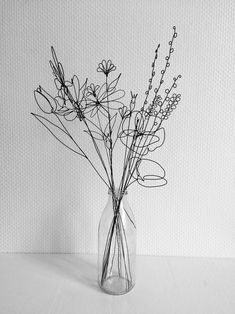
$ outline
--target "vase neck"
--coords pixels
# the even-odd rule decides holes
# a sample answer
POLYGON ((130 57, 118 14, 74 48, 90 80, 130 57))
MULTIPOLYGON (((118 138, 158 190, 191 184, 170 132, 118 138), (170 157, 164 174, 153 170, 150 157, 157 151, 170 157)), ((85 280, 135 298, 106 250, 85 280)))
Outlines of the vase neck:
POLYGON ((109 188, 108 193, 112 198, 118 199, 122 198, 121 199, 126 196, 128 195, 128 191, 127 190, 123 191, 121 191, 118 189, 113 189, 115 190, 110 189, 109 188))

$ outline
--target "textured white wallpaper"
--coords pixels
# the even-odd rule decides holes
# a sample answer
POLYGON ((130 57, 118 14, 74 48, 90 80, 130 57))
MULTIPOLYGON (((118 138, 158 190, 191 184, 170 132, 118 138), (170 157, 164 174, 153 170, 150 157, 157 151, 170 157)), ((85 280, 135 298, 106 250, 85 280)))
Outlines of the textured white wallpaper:
MULTIPOLYGON (((137 249, 140 254, 197 256, 235 257, 235 111, 234 107, 235 91, 235 2, 231 0, 222 1, 216 0, 177 0, 83 1, 73 0, 21 1, 3 0, 0 4, 1 15, 0 24, 1 113, 0 118, 1 127, 0 226, 0 252, 97 252, 97 229, 100 216, 107 199, 107 191, 86 162, 64 148, 30 115, 31 111, 38 113, 32 91, 40 84, 54 93, 54 88, 51 70, 49 66, 50 46, 54 46, 69 78, 75 73, 82 79, 88 77, 99 84, 100 77, 96 70, 98 63, 104 58, 111 58, 122 75, 119 85, 127 91, 127 97, 130 90, 139 94, 139 105, 144 96, 150 74, 152 61, 157 43, 161 44, 159 56, 158 71, 162 67, 172 33, 172 26, 176 24, 178 33, 168 79, 180 73, 184 76, 178 86, 178 91, 182 93, 182 102, 165 125, 166 139, 164 146, 154 153, 155 159, 163 165, 166 170, 168 183, 164 188, 146 189, 134 185, 129 191, 129 200, 136 218, 138 230, 137 249)), ((92 154, 89 143, 81 138, 81 144, 92 154)))

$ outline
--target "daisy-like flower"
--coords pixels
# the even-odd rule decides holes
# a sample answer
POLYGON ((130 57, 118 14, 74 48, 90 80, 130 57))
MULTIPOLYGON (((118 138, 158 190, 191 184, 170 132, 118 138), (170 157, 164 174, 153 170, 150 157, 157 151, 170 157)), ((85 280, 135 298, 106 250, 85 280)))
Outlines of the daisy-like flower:
POLYGON ((113 64, 111 60, 105 61, 107 60, 102 60, 102 62, 98 64, 97 72, 103 72, 107 77, 109 74, 109 73, 116 70, 116 66, 113 64))
POLYGON ((98 93, 100 86, 98 85, 96 85, 92 83, 91 82, 90 86, 87 87, 87 91, 86 95, 89 96, 91 96, 96 97, 98 93))
POLYGON ((91 116, 92 117, 96 115, 99 111, 105 116, 107 117, 108 115, 108 111, 111 110, 117 110, 123 105, 121 101, 120 100, 124 97, 125 93, 123 90, 116 90, 116 88, 107 89, 107 85, 106 83, 101 86, 92 84, 91 83, 89 87, 87 87, 86 99, 86 107, 84 113, 86 114, 90 112, 91 116))

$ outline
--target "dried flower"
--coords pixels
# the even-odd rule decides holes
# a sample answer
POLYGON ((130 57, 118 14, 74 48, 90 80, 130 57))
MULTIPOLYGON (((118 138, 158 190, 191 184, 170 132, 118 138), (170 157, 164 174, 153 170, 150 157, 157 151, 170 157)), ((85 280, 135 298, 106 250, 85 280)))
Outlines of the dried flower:
POLYGON ((92 83, 91 82, 90 86, 87 87, 87 91, 86 95, 89 97, 90 96, 92 96, 96 97, 99 89, 101 87, 98 85, 96 85, 92 83))
POLYGON ((116 66, 113 64, 111 60, 105 61, 107 60, 102 60, 102 62, 98 64, 97 72, 103 72, 107 77, 109 74, 109 73, 116 70, 116 66))
POLYGON ((84 114, 91 113, 91 118, 95 115, 100 111, 101 113, 107 117, 109 113, 108 113, 110 109, 113 110, 118 110, 122 104, 120 100, 124 97, 125 93, 123 90, 117 90, 114 88, 109 89, 106 83, 101 86, 92 84, 87 88, 86 99, 86 107, 84 113, 84 114))

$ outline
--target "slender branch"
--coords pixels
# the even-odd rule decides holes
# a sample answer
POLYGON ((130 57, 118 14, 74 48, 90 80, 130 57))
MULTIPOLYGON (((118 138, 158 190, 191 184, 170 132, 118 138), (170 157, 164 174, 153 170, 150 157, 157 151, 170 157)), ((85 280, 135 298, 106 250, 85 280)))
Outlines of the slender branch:
POLYGON ((114 182, 113 169, 113 155, 112 138, 111 120, 110 113, 109 103, 108 94, 108 75, 106 75, 106 91, 107 97, 108 111, 108 115, 109 133, 109 139, 110 145, 109 150, 110 164, 111 182, 112 191, 114 192, 115 186, 114 182))
POLYGON ((109 186, 108 187, 112 186, 111 185, 109 174, 108 175, 107 169, 106 167, 103 159, 97 144, 94 137, 93 136, 91 131, 88 125, 87 124, 85 119, 84 118, 84 122, 87 128, 92 140, 93 144, 98 155, 102 165, 104 169, 107 176, 109 182, 109 186))

